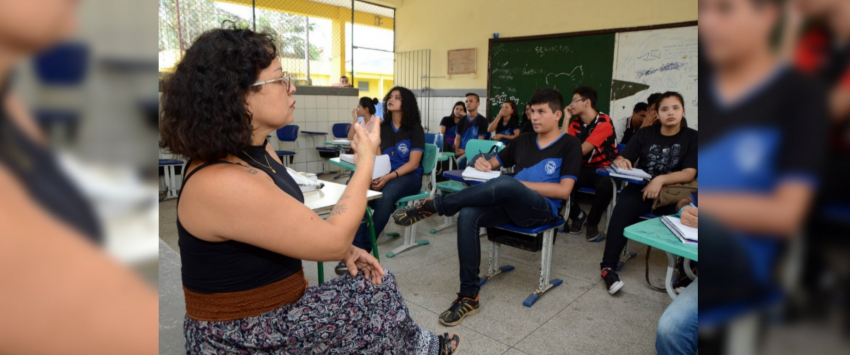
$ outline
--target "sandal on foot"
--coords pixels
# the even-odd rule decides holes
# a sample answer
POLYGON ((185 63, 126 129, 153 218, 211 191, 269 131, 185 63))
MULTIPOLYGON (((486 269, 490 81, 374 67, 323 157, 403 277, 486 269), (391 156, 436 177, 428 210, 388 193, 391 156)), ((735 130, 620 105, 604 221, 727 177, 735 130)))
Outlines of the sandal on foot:
POLYGON ((439 342, 440 351, 439 355, 449 355, 456 354, 458 348, 460 344, 460 337, 456 334, 444 333, 444 335, 438 336, 439 342), (455 345, 453 349, 451 345, 455 345))

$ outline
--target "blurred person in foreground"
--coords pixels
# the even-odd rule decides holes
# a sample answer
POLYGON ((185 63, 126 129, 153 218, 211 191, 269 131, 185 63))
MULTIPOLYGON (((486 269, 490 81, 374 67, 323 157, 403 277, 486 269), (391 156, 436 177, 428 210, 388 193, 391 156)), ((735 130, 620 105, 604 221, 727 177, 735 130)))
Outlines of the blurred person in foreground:
MULTIPOLYGON (((825 167, 822 188, 816 200, 817 205, 807 232, 808 236, 806 254, 801 293, 808 302, 806 309, 819 319, 828 319, 832 307, 843 302, 847 305, 850 275, 845 268, 838 267, 847 256, 850 245, 846 237, 850 234, 850 186, 847 181, 850 174, 850 0, 793 0, 788 2, 782 45, 784 55, 802 72, 811 76, 826 86, 831 122, 828 159, 829 165, 825 167), (839 300, 836 295, 845 295, 839 300)), ((844 333, 850 335, 850 307, 844 306, 844 333)))
MULTIPOLYGON (((351 245, 367 207, 366 196, 382 131, 391 127, 374 124, 370 133, 362 123, 354 124, 355 136, 352 145, 358 167, 341 198, 325 220, 304 204, 304 196, 267 141, 268 134, 293 122, 295 88, 288 73, 283 72, 274 38, 269 34, 234 28, 209 30, 197 38, 166 82, 162 96, 161 147, 189 158, 176 212, 186 310, 184 326, 186 354, 260 353, 265 354, 323 353, 330 354, 377 353, 408 354, 453 354, 461 339, 455 334, 436 335, 414 323, 393 277, 369 252, 351 245), (307 287, 301 260, 343 261, 349 274, 320 285, 307 287)), ((398 97, 389 106, 399 107, 398 97)))
POLYGON ((76 2, 55 0, 14 1, 0 0, 0 111, 0 285, 0 354, 62 353, 67 354, 155 354, 157 350, 158 301, 156 293, 129 269, 107 256, 97 245, 102 239, 102 232, 92 209, 82 195, 63 174, 47 146, 47 139, 23 104, 9 89, 14 65, 72 35, 76 27, 76 2))
POLYGON ((779 22, 782 8, 779 0, 699 0, 699 38, 709 67, 700 83, 700 114, 705 123, 700 130, 699 164, 702 172, 700 179, 700 202, 704 212, 700 251, 706 255, 701 261, 700 313, 732 302, 757 300, 775 291, 775 269, 782 249, 803 225, 815 194, 825 147, 824 142, 828 118, 823 92, 819 86, 781 61, 770 40, 779 22))

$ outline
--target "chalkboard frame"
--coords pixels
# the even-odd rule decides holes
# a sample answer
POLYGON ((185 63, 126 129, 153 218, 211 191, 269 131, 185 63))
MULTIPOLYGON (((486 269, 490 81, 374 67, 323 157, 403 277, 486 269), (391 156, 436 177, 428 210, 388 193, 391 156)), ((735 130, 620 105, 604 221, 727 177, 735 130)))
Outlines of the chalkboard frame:
MULTIPOLYGON (((653 30, 694 26, 698 26, 698 21, 680 22, 654 25, 606 29, 585 31, 539 35, 495 38, 489 38, 488 43, 487 87, 487 97, 491 98, 491 83, 492 65, 493 47, 494 43, 524 41, 546 39, 560 38, 601 34, 631 32, 653 30)), ((489 104, 487 107, 489 111, 489 104)))

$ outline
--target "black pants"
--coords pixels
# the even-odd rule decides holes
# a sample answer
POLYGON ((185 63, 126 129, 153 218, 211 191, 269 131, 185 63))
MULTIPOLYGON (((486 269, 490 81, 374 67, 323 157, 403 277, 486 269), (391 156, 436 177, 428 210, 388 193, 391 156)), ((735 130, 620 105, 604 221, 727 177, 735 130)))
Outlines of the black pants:
MULTIPOLYGON (((653 201, 652 199, 643 200, 642 193, 643 185, 629 184, 621 192, 610 220, 606 237, 605 249, 602 263, 600 264, 601 268, 610 268, 615 269, 619 260, 621 252, 628 241, 624 235, 624 229, 630 225, 641 221, 640 217, 645 214, 651 212, 653 201)), ((676 213, 675 204, 658 208, 654 213, 655 215, 670 214, 676 213)))
POLYGON ((588 214, 587 224, 593 226, 598 225, 601 219, 602 214, 606 209, 610 202, 613 195, 613 183, 610 178, 599 175, 595 173, 597 168, 582 166, 578 178, 577 182, 572 192, 570 215, 569 217, 573 219, 578 217, 581 210, 576 198, 579 187, 583 187, 592 188, 596 190, 591 208, 588 214))

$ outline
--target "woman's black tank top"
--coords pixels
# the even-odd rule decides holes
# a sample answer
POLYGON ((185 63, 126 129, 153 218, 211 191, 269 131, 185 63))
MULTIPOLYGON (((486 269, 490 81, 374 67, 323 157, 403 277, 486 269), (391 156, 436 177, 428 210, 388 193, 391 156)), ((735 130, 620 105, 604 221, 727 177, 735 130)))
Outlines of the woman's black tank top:
POLYGON ((95 216, 93 209, 88 202, 61 170, 57 161, 51 152, 33 141, 7 117, 3 103, 5 99, 9 81, 0 85, 0 165, 7 167, 37 203, 51 214, 74 228, 84 236, 95 243, 101 243, 103 237, 101 227, 95 216))
MULTIPOLYGON (((190 234, 181 224, 178 216, 177 222, 179 245, 182 262, 182 283, 189 290, 200 293, 218 293, 243 291, 267 285, 281 280, 299 271, 302 267, 302 260, 289 257, 248 244, 232 240, 224 242, 210 242, 199 239, 190 234)), ((255 160, 265 163, 268 156, 264 146, 267 142, 262 146, 252 146, 239 156, 251 166, 268 174, 279 188, 300 202, 304 202, 303 194, 297 184, 282 165, 270 158, 268 160, 276 173, 256 163, 244 155, 246 154, 255 160)), ((218 161, 203 164, 186 176, 183 181, 184 188, 194 173, 210 165, 231 162, 218 161)), ((286 230, 280 230, 280 238, 286 238, 286 230)))

